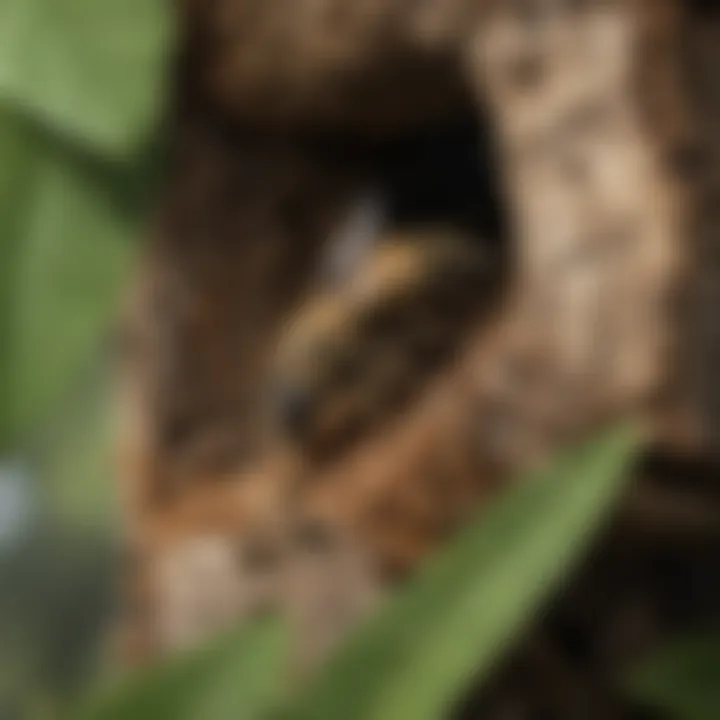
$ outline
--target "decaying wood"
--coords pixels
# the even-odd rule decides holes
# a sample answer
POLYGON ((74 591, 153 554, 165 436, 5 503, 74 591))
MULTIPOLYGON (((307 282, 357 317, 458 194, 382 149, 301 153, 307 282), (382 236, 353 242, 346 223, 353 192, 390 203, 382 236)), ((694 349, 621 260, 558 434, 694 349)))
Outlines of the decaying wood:
POLYGON ((389 579, 405 574, 515 472, 619 417, 637 417, 655 444, 706 453, 717 436, 717 339, 712 326, 718 302, 715 194, 718 91, 710 72, 716 27, 681 0, 589 0, 573 3, 496 0, 442 0, 420 3, 333 0, 285 4, 264 0, 185 1, 181 6, 187 25, 173 130, 176 147, 158 223, 129 321, 122 462, 130 541, 142 557, 134 649, 151 655, 189 641, 245 612, 252 579, 237 558, 259 527, 315 525, 331 533, 329 557, 361 557, 355 578, 371 595, 389 579), (321 248, 368 182, 368 166, 337 147, 397 135, 466 115, 474 106, 491 116, 510 222, 511 276, 498 309, 469 333, 459 356, 407 409, 332 461, 320 465, 301 457, 267 430, 265 387, 273 346, 313 285, 321 248), (211 560, 203 591, 214 588, 208 613, 192 598, 176 602, 195 581, 189 568, 204 552, 211 560), (212 616, 196 634, 197 613, 212 616))

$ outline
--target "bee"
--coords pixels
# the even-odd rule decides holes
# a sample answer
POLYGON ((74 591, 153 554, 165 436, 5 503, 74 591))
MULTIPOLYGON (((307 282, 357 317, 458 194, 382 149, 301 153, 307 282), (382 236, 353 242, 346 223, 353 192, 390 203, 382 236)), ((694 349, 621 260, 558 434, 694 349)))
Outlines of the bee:
POLYGON ((489 255, 479 240, 446 225, 394 231, 381 236, 373 250, 357 265, 343 287, 317 293, 301 305, 282 333, 272 367, 272 404, 279 433, 310 456, 325 457, 374 428, 386 417, 405 409, 428 378, 451 362, 478 316, 487 306, 496 273, 489 255))

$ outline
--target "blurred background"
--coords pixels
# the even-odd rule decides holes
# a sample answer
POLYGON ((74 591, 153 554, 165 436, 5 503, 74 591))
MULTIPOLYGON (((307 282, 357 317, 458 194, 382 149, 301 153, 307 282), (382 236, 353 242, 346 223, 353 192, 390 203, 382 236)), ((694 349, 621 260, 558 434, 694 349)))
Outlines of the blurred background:
POLYGON ((111 610, 117 528, 107 407, 111 325, 122 280, 135 248, 148 189, 157 110, 164 94, 162 81, 170 40, 170 10, 160 0, 13 0, 0 2, 0 719, 56 718, 81 689, 86 689, 103 666, 102 626, 111 610))
MULTIPOLYGON (((158 126, 167 90, 165 83, 175 32, 170 3, 159 0, 0 0, 0 720, 49 720, 62 716, 104 679, 108 666, 105 628, 115 609, 119 560, 120 518, 115 492, 109 406, 114 338, 113 324, 124 279, 140 245, 164 150, 158 126)), ((720 684, 720 642, 687 655, 679 695, 697 698, 695 679, 704 677, 703 689, 720 684)), ((684 720, 714 720, 720 716, 720 697, 703 697, 702 712, 676 716, 684 720)), ((572 509, 547 502, 544 531, 552 537, 556 516, 572 509)), ((518 554, 517 576, 523 577, 534 556, 518 554)), ((677 586, 684 585, 688 563, 680 558, 677 586)), ((508 594, 518 590, 512 573, 506 573, 508 594)), ((578 511, 577 537, 583 534, 583 514, 578 511)), ((636 575, 636 566, 627 562, 626 577, 636 575)), ((674 687, 664 675, 657 686, 674 687)), ((567 547, 564 536, 558 535, 558 548, 567 547)), ((694 8, 713 4, 692 2, 694 8)))

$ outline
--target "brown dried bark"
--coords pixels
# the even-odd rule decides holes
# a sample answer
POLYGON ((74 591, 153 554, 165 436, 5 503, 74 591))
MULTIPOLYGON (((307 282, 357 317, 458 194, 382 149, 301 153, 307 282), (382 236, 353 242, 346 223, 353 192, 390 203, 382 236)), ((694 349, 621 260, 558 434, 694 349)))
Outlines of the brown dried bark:
POLYGON ((162 634, 181 587, 193 583, 188 572, 163 586, 161 567, 193 555, 209 533, 219 544, 215 566, 220 598, 234 598, 207 622, 211 628, 247 610, 250 580, 232 550, 289 510, 294 520, 320 517, 364 556, 358 580, 372 593, 377 577, 406 572, 515 472, 616 418, 637 417, 654 443, 707 455, 717 445, 716 316, 718 259, 715 209, 717 90, 711 76, 718 25, 679 0, 588 0, 572 3, 459 0, 419 3, 330 0, 324 3, 235 0, 188 2, 180 6, 186 33, 176 92, 175 149, 158 223, 129 325, 123 471, 130 536, 141 559, 135 639, 150 655, 176 644, 175 630, 162 634), (322 244, 367 181, 367 165, 337 147, 397 135, 464 115, 474 106, 491 115, 510 216, 513 267, 509 284, 493 320, 478 325, 457 363, 427 387, 412 409, 326 466, 297 461, 267 430, 264 385, 274 342, 313 280, 322 244))

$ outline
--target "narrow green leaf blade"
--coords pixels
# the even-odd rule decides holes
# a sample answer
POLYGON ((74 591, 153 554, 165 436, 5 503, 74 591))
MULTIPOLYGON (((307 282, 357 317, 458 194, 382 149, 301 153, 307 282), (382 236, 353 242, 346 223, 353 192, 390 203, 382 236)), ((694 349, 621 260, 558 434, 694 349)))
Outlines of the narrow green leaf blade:
POLYGON ((623 480, 636 444, 633 433, 623 427, 565 456, 555 467, 526 479, 455 541, 426 570, 417 582, 388 603, 378 618, 358 634, 288 714, 291 718, 379 720, 430 720, 445 717, 449 704, 471 679, 483 680, 498 656, 514 638, 588 544, 623 487, 623 480))
POLYGON ((267 717, 278 697, 286 636, 284 627, 276 622, 263 621, 241 629, 191 654, 178 657, 164 665, 143 673, 96 698, 75 716, 75 720, 238 720, 261 720, 267 717))

